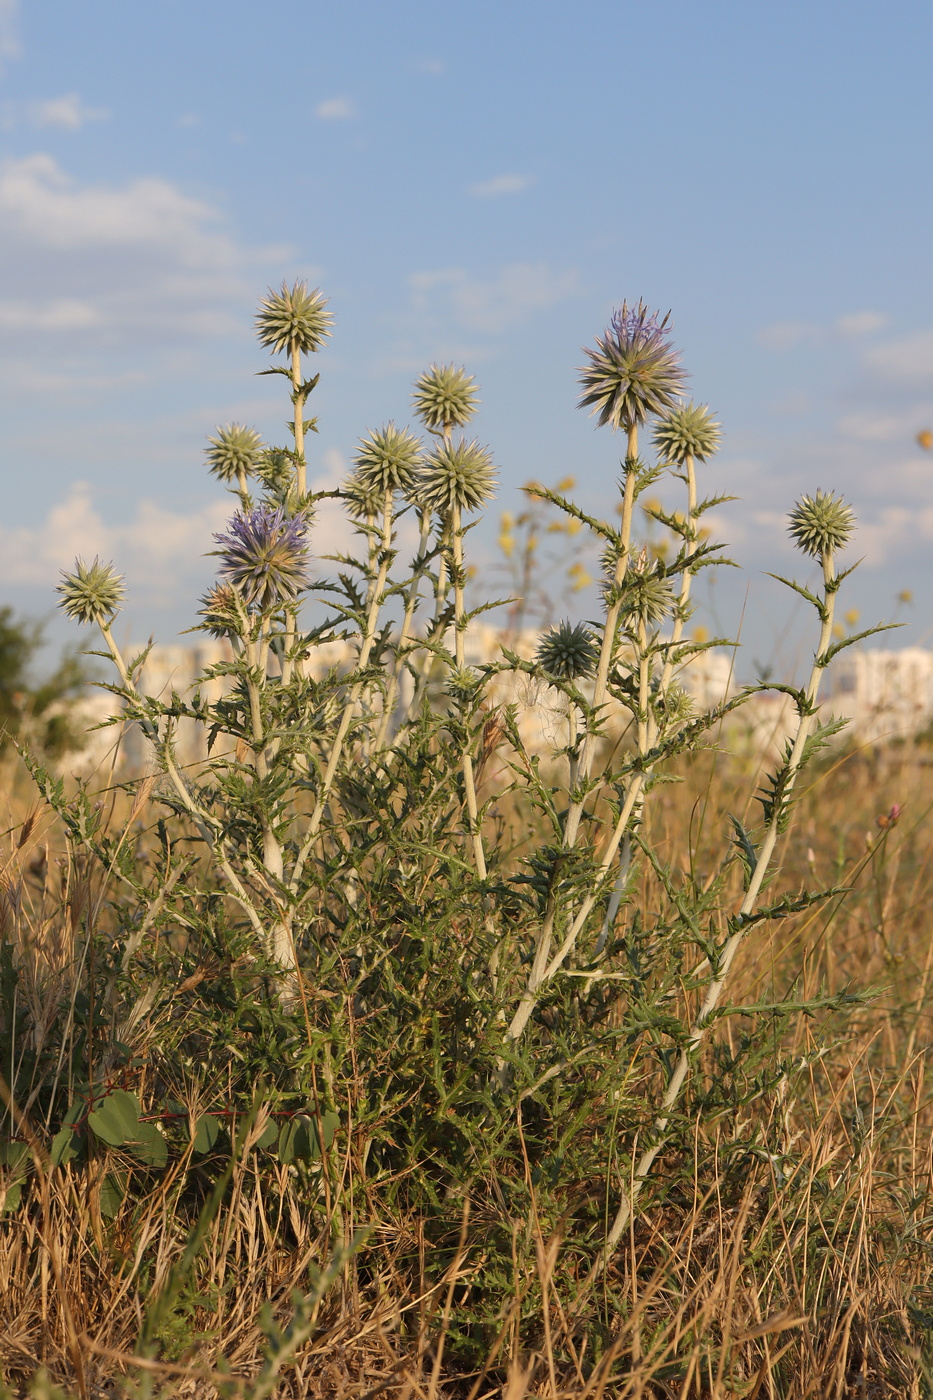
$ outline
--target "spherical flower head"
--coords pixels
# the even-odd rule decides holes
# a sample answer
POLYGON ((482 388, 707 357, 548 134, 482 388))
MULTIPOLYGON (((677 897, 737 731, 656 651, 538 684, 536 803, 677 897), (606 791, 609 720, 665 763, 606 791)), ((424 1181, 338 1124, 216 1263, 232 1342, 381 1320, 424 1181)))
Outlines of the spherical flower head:
POLYGON ((306 540, 307 522, 303 515, 289 517, 283 509, 262 504, 246 512, 236 512, 226 532, 214 535, 221 561, 220 568, 230 584, 236 587, 247 605, 265 610, 295 599, 307 582, 306 570, 308 547, 306 540))
POLYGON ((590 363, 580 370, 582 393, 578 405, 590 408, 600 426, 629 429, 644 422, 649 415, 657 415, 674 406, 682 391, 686 376, 668 333, 669 315, 660 320, 658 313, 651 314, 641 300, 636 308, 629 308, 627 302, 616 312, 603 336, 597 338, 595 350, 584 349, 590 363))
POLYGON ((690 456, 703 463, 717 451, 721 440, 721 426, 714 419, 708 406, 690 402, 673 409, 656 424, 653 435, 654 443, 660 458, 666 462, 683 465, 690 456))
POLYGON ((674 592, 671 584, 664 574, 663 567, 656 566, 650 559, 646 551, 642 551, 630 564, 621 586, 621 615, 630 621, 640 623, 647 627, 654 627, 661 623, 671 612, 674 605, 674 592))
POLYGON ((361 488, 383 494, 387 491, 408 492, 414 484, 421 459, 421 445, 418 439, 404 429, 400 430, 390 421, 386 426, 361 440, 354 460, 355 466, 354 478, 361 488))
POLYGON ((453 365, 439 366, 433 364, 416 382, 413 394, 414 412, 429 430, 448 432, 454 428, 463 428, 474 415, 479 401, 474 378, 466 373, 465 368, 453 365))
POLYGON ((216 639, 222 639, 239 630, 240 619, 237 607, 237 594, 231 583, 222 582, 213 586, 202 599, 199 614, 205 619, 200 628, 216 639))
POLYGON ((475 440, 468 442, 462 438, 456 442, 439 444, 427 458, 417 477, 415 496, 422 509, 445 513, 456 505, 462 510, 475 510, 492 496, 495 483, 495 470, 490 453, 475 440))
POLYGON ((266 448, 258 454, 253 468, 254 474, 266 489, 277 497, 285 497, 294 481, 295 471, 293 458, 286 450, 278 448, 266 448))
POLYGON ((598 659, 598 649, 593 634, 582 624, 572 624, 566 620, 547 632, 538 644, 535 655, 536 662, 548 675, 560 680, 575 680, 591 675, 595 669, 598 659))
POLYGON ((55 590, 62 595, 59 606, 63 608, 68 617, 82 624, 89 623, 107 624, 118 610, 119 606, 125 595, 122 577, 115 572, 112 563, 104 564, 96 555, 90 566, 78 557, 75 562, 75 574, 62 571, 62 581, 55 590))
POLYGON ((815 557, 822 557, 845 547, 854 528, 855 521, 853 511, 842 497, 817 489, 813 497, 806 495, 796 504, 789 517, 789 532, 795 544, 805 553, 815 557))
POLYGON ((233 422, 219 429, 216 437, 209 438, 209 446, 204 450, 211 472, 224 482, 228 483, 238 478, 241 473, 247 475, 254 469, 262 449, 261 437, 255 429, 233 422))
POLYGON ((290 289, 284 281, 278 293, 271 289, 261 303, 255 321, 258 338, 261 344, 276 353, 296 349, 304 353, 317 351, 329 335, 333 317, 326 309, 328 302, 318 289, 309 290, 306 281, 296 281, 290 289))

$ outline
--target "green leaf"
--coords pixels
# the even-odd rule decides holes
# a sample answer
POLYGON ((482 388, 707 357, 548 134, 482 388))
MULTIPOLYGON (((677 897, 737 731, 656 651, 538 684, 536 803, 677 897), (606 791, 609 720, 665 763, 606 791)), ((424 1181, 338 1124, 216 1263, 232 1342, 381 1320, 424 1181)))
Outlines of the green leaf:
POLYGON ((131 1144, 131 1149, 135 1156, 145 1165, 158 1169, 164 1168, 167 1161, 167 1143, 155 1124, 146 1122, 138 1125, 136 1140, 131 1144))
POLYGON ((16 1209, 20 1203, 22 1196, 22 1181, 16 1181, 9 1184, 6 1188, 2 1207, 0 1207, 0 1211, 4 1214, 10 1213, 16 1209))
POLYGON ((101 1215, 108 1219, 113 1219, 117 1214, 122 1204, 126 1190, 126 1173, 109 1173, 104 1179, 101 1185, 99 1203, 101 1215))
POLYGON ((69 1163, 77 1157, 84 1143, 83 1135, 76 1133, 70 1125, 64 1125, 53 1139, 50 1152, 50 1159, 53 1167, 63 1166, 69 1163))
POLYGON ((221 1126, 217 1118, 209 1113, 205 1113, 198 1119, 193 1140, 193 1152, 200 1154, 208 1153, 214 1146, 220 1133, 221 1126))
POLYGON ((275 1121, 270 1119, 263 1131, 257 1140, 256 1147, 260 1149, 268 1149, 278 1140, 279 1128, 275 1121))
POLYGON ((122 1090, 115 1090, 103 1100, 99 1109, 91 1112, 88 1117, 89 1125, 97 1137, 110 1146, 119 1147, 139 1140, 139 1103, 135 1096, 122 1090))

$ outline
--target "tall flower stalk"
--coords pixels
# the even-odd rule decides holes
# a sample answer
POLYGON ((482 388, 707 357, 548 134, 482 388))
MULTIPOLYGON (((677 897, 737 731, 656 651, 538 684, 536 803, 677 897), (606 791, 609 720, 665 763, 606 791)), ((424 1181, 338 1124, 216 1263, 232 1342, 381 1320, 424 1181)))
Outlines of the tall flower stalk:
POLYGON ((759 897, 782 829, 785 825, 797 780, 808 756, 817 722, 818 696, 823 674, 834 652, 832 645, 835 599, 840 580, 836 570, 836 555, 847 543, 853 529, 853 513, 841 498, 818 491, 814 498, 803 497, 790 516, 790 533, 796 545, 805 553, 818 559, 821 567, 823 587, 820 598, 792 583, 788 585, 812 602, 820 621, 819 638, 806 685, 796 696, 798 720, 783 763, 764 799, 765 829, 757 852, 748 864, 745 896, 730 923, 730 930, 713 963, 702 1003, 670 1076, 646 1147, 635 1164, 630 1187, 625 1190, 591 1277, 599 1273, 628 1228, 637 1196, 666 1140, 672 1111, 680 1096, 697 1053, 708 1034, 737 954, 754 923, 759 897))

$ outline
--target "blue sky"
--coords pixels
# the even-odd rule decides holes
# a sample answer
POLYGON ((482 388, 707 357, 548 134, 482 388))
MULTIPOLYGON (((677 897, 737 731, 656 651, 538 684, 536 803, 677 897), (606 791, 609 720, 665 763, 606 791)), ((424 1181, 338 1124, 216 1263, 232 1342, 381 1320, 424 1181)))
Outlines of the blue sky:
MULTIPOLYGON (((898 591, 915 593, 896 643, 932 640, 933 457, 916 446, 916 431, 933 424, 932 182, 931 177, 933 9, 919 3, 781 3, 476 0, 461 6, 406 0, 262 0, 0 0, 0 399, 5 510, 0 521, 0 598, 37 616, 50 610, 58 569, 78 552, 111 556, 128 578, 127 629, 167 640, 188 623, 211 564, 204 557, 228 503, 203 470, 202 447, 216 425, 236 417, 281 440, 286 409, 250 331, 257 296, 284 277, 305 276, 330 295, 336 331, 320 361, 311 478, 336 483, 361 433, 390 417, 407 422, 411 379, 432 359, 466 362, 483 387, 477 432, 499 462, 502 485, 491 521, 474 536, 478 559, 493 555, 499 510, 514 508, 521 481, 575 475, 587 506, 609 511, 622 443, 575 408, 580 355, 624 296, 671 312, 695 397, 714 407, 726 433, 708 487, 742 497, 716 514, 742 574, 722 570, 712 591, 717 622, 741 625, 751 652, 786 665, 796 655, 799 627, 764 571, 794 568, 782 518, 800 491, 835 487, 854 501, 861 527, 854 552, 866 558, 844 601, 868 618, 892 615, 898 591)), ((340 527, 325 517, 320 552, 332 548, 340 527)))

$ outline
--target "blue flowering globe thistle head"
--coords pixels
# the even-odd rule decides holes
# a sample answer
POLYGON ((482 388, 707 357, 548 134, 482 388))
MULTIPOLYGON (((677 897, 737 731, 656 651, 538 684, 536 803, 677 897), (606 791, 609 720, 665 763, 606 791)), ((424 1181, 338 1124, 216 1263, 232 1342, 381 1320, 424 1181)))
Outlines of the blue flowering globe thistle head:
POLYGON ((855 525, 854 512, 842 497, 818 488, 813 496, 804 495, 790 513, 788 529, 794 543, 803 553, 820 558, 844 548, 851 536, 855 525))
POLYGON ((598 648, 594 636, 583 623, 571 624, 567 619, 545 633, 539 643, 535 655, 536 662, 548 676, 563 680, 575 680, 589 676, 594 672, 598 659, 598 648))
POLYGON ((217 436, 208 439, 209 445, 205 451, 210 471, 222 481, 228 483, 236 479, 241 472, 248 475, 253 471, 262 451, 261 437, 255 429, 238 423, 231 423, 217 430, 217 436))
POLYGON ((226 533, 216 534, 221 574, 236 588, 247 605, 265 611, 294 600, 307 583, 307 522, 303 515, 290 516, 280 507, 274 509, 265 503, 248 511, 235 513, 226 533))
POLYGON ((493 495, 496 475, 490 452, 475 440, 468 442, 462 438, 456 442, 439 444, 424 461, 416 482, 414 497, 421 508, 444 514, 456 506, 462 511, 476 510, 493 495))
POLYGON ((674 407, 654 427, 653 440, 661 461, 682 466, 690 456, 701 463, 716 453, 721 441, 721 425, 715 420, 708 406, 692 402, 674 407))
POLYGON ((421 442, 406 430, 397 428, 392 421, 382 428, 361 439, 354 460, 354 478, 362 489, 384 494, 388 491, 409 492, 414 484, 421 461, 421 442))
POLYGON ((88 564, 79 557, 75 562, 75 572, 70 574, 62 570, 62 581, 55 590, 62 596, 59 604, 69 618, 82 624, 90 623, 107 624, 118 610, 125 594, 122 577, 116 573, 112 563, 103 563, 96 555, 92 563, 88 564))
POLYGON ((597 338, 595 349, 584 349, 589 363, 580 369, 581 396, 578 405, 590 408, 599 425, 628 430, 673 407, 682 393, 686 375, 669 335, 669 315, 662 318, 641 302, 631 309, 626 301, 613 316, 605 333, 597 338))
POLYGON ((453 364, 442 366, 433 364, 416 382, 412 396, 415 414, 429 430, 448 433, 455 428, 463 428, 474 415, 479 401, 475 381, 464 368, 453 364))
POLYGON ((325 339, 330 336, 333 317, 327 310, 328 301, 317 288, 309 291, 306 281, 296 281, 290 288, 284 280, 278 293, 271 289, 261 303, 255 319, 256 331, 260 343, 274 353, 297 350, 304 353, 314 352, 320 349, 325 339))

